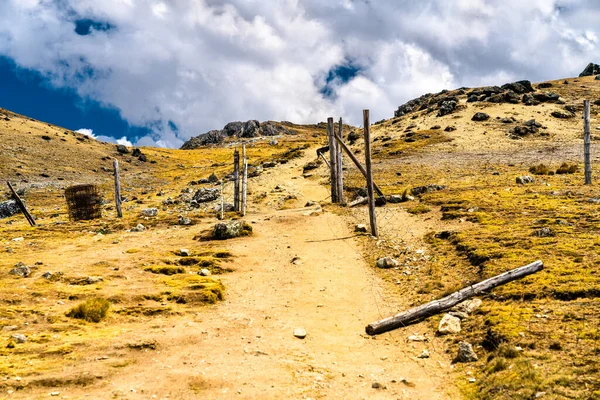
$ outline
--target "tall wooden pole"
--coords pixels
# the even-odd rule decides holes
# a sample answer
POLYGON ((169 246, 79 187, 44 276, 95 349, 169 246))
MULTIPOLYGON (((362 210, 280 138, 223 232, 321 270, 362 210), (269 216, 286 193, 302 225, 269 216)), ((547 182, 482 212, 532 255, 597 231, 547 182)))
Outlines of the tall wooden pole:
POLYGON ((7 184, 10 190, 15 201, 16 201, 18 206, 21 209, 31 227, 36 225, 35 221, 31 215, 28 211, 26 206, 19 196, 18 195, 9 181, 7 181, 7 184))
POLYGON ((235 149, 234 154, 234 211, 240 211, 240 179, 239 172, 240 163, 239 156, 239 151, 235 149))
POLYGON ((377 237, 378 235, 376 220, 374 196, 372 173, 371 157, 370 134, 370 125, 369 110, 364 110, 363 113, 364 138, 365 152, 365 159, 366 171, 369 214, 372 236, 377 237))
POLYGON ((221 206, 220 219, 223 220, 224 218, 224 184, 223 180, 220 181, 221 187, 221 206))
MULTIPOLYGON (((337 169, 338 199, 339 203, 344 203, 344 190, 343 167, 343 162, 342 151, 341 146, 337 140, 333 140, 336 146, 337 163, 338 165, 337 169)), ((339 137, 341 138, 343 137, 342 132, 343 134, 342 127, 342 118, 340 118, 339 123, 339 137)), ((334 139, 335 137, 335 131, 334 133, 334 139)))
POLYGON ((591 131, 590 122, 590 100, 584 100, 584 166, 585 184, 588 185, 592 184, 592 172, 590 152, 591 131))
POLYGON ((120 181, 118 161, 119 160, 115 159, 113 161, 114 174, 115 188, 115 204, 117 212, 117 216, 122 219, 122 199, 121 194, 120 181))
POLYGON ((247 202, 247 193, 248 171, 248 162, 246 154, 246 148, 244 143, 242 148, 243 156, 243 164, 242 187, 242 201, 241 216, 245 216, 246 212, 247 202))
POLYGON ((338 166, 337 161, 337 155, 335 139, 335 135, 333 118, 329 117, 328 120, 328 134, 329 138, 330 158, 331 194, 331 199, 332 203, 338 203, 338 191, 337 176, 338 178, 337 170, 338 166))

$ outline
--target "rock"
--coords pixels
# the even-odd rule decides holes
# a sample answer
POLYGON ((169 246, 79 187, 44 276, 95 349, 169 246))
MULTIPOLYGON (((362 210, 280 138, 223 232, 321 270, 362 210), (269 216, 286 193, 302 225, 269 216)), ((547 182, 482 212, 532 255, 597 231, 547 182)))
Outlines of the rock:
POLYGON ((243 221, 236 220, 236 221, 223 222, 217 223, 214 227, 212 235, 213 239, 222 240, 229 239, 243 236, 247 236, 251 234, 253 229, 250 225, 243 221))
POLYGON ((303 172, 309 171, 312 170, 316 169, 323 163, 319 160, 315 160, 317 161, 313 161, 309 162, 303 166, 303 172))
POLYGON ((430 357, 430 354, 428 350, 423 350, 423 351, 418 357, 418 358, 423 359, 425 359, 430 357))
POLYGON ((55 396, 53 397, 58 396, 60 395, 60 392, 56 391, 57 392, 52 392, 51 391, 50 396, 55 396))
POLYGON ((411 190, 412 194, 416 196, 437 191, 443 190, 447 188, 447 186, 440 185, 434 184, 430 184, 428 185, 416 187, 411 190))
POLYGON ((125 146, 120 144, 118 145, 116 145, 116 149, 119 154, 128 154, 130 153, 129 149, 125 146))
POLYGON ((535 119, 532 119, 527 121, 523 124, 526 126, 531 127, 541 128, 542 126, 542 124, 538 122, 537 123, 535 119))
POLYGON ((441 105, 438 111, 437 117, 440 117, 451 113, 455 110, 457 106, 457 102, 454 100, 450 100, 448 101, 444 101, 441 105))
POLYGON ((568 105, 564 107, 566 111, 571 112, 569 113, 575 114, 577 111, 577 107, 574 105, 568 105))
POLYGON ((467 103, 477 102, 479 99, 480 98, 476 95, 473 94, 469 95, 467 99, 467 103))
POLYGON ((516 178, 516 183, 519 184, 525 184, 534 183, 535 181, 533 177, 529 176, 519 176, 517 177, 516 178))
POLYGON ((544 227, 534 232, 534 236, 541 237, 541 238, 546 237, 552 237, 556 236, 556 233, 549 228, 548 227, 544 227))
POLYGON ((209 183, 217 183, 219 180, 219 178, 213 173, 211 173, 207 179, 209 183))
POLYGON ((488 120, 491 117, 487 114, 482 112, 478 112, 472 117, 472 121, 476 121, 479 122, 488 120))
POLYGON ((200 270, 198 274, 202 276, 210 276, 211 274, 211 273, 208 269, 204 268, 200 270))
POLYGON ((573 113, 567 113, 560 111, 553 111, 551 114, 553 117, 561 119, 568 119, 574 117, 573 113))
POLYGON ((89 276, 82 282, 85 284, 93 284, 98 283, 103 281, 103 277, 99 276, 89 276))
POLYGON ((53 278, 54 274, 51 272, 48 271, 44 273, 40 276, 45 279, 50 280, 53 278))
POLYGON ((482 300, 478 298, 474 298, 472 299, 466 300, 453 307, 453 310, 455 310, 469 314, 473 313, 476 310, 482 305, 482 300))
POLYGON ((27 338, 25 335, 21 334, 14 334, 10 337, 17 343, 23 343, 27 342, 27 338))
POLYGON ((361 138, 361 136, 358 132, 354 131, 351 131, 348 135, 348 140, 351 145, 355 143, 357 140, 361 138))
POLYGON ((379 389, 383 390, 386 389, 386 386, 383 384, 377 382, 373 382, 372 384, 372 388, 375 389, 379 389))
MULTIPOLYGON (((223 203, 223 212, 231 212, 235 211, 234 205, 230 203, 223 203)), ((215 207, 215 211, 216 213, 220 213, 221 211, 221 204, 217 204, 215 207)))
POLYGON ((307 333, 305 329, 299 328, 297 329, 295 329, 293 334, 296 338, 303 339, 307 336, 307 333))
POLYGON ((558 100, 559 100, 559 95, 555 93, 549 92, 540 92, 536 93, 533 93, 532 95, 534 99, 541 103, 548 102, 554 102, 558 100))
POLYGON ((390 257, 383 257, 385 258, 380 258, 376 263, 376 267, 383 269, 388 269, 398 267, 399 265, 398 261, 390 257))
POLYGON ((272 168, 276 167, 277 163, 274 161, 269 161, 262 164, 263 169, 264 168, 272 168))
POLYGON ((454 362, 459 362, 463 363, 474 362, 478 360, 476 353, 475 353, 471 344, 462 340, 459 344, 459 346, 456 358, 455 357, 454 362))
POLYGON ((223 142, 225 138, 223 131, 219 130, 212 130, 208 132, 200 135, 196 137, 191 138, 182 145, 181 149, 186 150, 196 149, 196 148, 215 144, 219 144, 223 142))
POLYGON ((203 203, 213 201, 218 199, 220 195, 220 190, 217 188, 201 188, 196 192, 192 198, 192 201, 195 201, 197 203, 203 203))
POLYGON ((451 311, 447 314, 449 314, 452 316, 459 318, 460 320, 464 320, 464 319, 468 318, 468 314, 464 312, 458 311, 451 311))
POLYGON ((178 223, 180 225, 182 225, 187 226, 192 224, 192 220, 189 218, 183 216, 179 216, 178 223))
POLYGON ((143 154, 139 148, 134 148, 132 152, 132 156, 134 157, 138 157, 142 155, 143 154))
POLYGON ((16 264, 14 268, 9 271, 9 274, 14 275, 20 276, 24 278, 29 277, 31 274, 31 268, 23 263, 21 262, 20 262, 16 264))
POLYGON ((582 77, 595 75, 600 74, 600 65, 593 63, 589 63, 585 68, 579 75, 579 77, 582 77))
POLYGON ((437 333, 440 335, 453 334, 460 333, 461 329, 460 319, 456 317, 449 314, 445 314, 441 320, 438 327, 437 333))
POLYGON ((515 93, 522 94, 527 93, 534 92, 534 88, 532 86, 530 81, 526 80, 523 80, 512 83, 508 83, 504 85, 501 86, 502 89, 509 90, 515 93))
POLYGON ((191 254, 189 250, 184 248, 181 248, 179 251, 179 255, 183 257, 189 257, 190 255, 191 254))
POLYGON ((251 138, 260 136, 260 125, 259 121, 255 120, 248 120, 244 125, 243 131, 240 136, 241 137, 247 138, 251 138))
POLYGON ((7 200, 9 201, 0 202, 0 218, 7 218, 21 212, 21 211, 15 200, 7 200))
POLYGON ((361 233, 367 233, 367 226, 364 224, 357 224, 354 229, 354 232, 361 233))
POLYGON ((243 131, 244 127, 244 123, 240 121, 234 121, 236 122, 231 122, 225 125, 224 129, 223 127, 223 132, 226 136, 231 137, 240 137, 243 131))
POLYGON ((430 126, 430 130, 440 130, 441 128, 441 126, 439 125, 435 125, 431 127, 430 126))
POLYGON ((146 229, 144 225, 140 223, 135 227, 131 229, 131 232, 142 232, 146 229))
POLYGON ((595 78, 595 80, 600 80, 600 75, 597 75, 595 78))
POLYGON ((541 103, 532 96, 534 95, 528 94, 524 94, 522 98, 522 102, 527 106, 534 106, 539 104, 541 103))
POLYGON ((388 199, 389 203, 394 204, 400 203, 404 201, 405 201, 402 195, 390 195, 388 199))
POLYGON ((407 341, 418 342, 427 342, 428 340, 428 338, 422 335, 410 335, 409 337, 408 335, 407 341))
POLYGON ((156 208, 146 208, 141 211, 141 214, 144 216, 150 217, 154 217, 158 215, 158 209, 156 208))
POLYGON ((2 327, 2 331, 8 332, 9 331, 14 331, 18 329, 18 326, 9 326, 11 325, 2 327))
POLYGON ((457 130, 457 128, 453 126, 446 126, 444 130, 446 132, 452 132, 457 130))
POLYGON ((502 118, 501 121, 502 123, 507 124, 512 124, 514 121, 510 118, 502 118))
POLYGON ((548 82, 546 82, 538 84, 537 88, 540 89, 544 89, 549 88, 553 86, 553 84, 548 82))

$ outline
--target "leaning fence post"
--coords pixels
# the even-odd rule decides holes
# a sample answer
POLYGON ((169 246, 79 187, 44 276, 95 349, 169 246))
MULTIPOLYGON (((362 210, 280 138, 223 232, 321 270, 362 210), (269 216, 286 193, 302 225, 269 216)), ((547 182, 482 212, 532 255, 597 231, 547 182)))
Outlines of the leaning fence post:
POLYGON ((328 131, 330 154, 330 165, 331 187, 331 199, 332 203, 338 203, 338 195, 337 172, 337 153, 336 149, 334 127, 333 118, 329 117, 328 120, 328 131))
POLYGON ((363 118, 365 153, 366 174, 367 182, 367 188, 369 212, 371 231, 372 236, 377 237, 378 235, 376 220, 374 196, 373 182, 372 175, 371 156, 370 137, 370 133, 369 110, 363 110, 363 118))
POLYGON ((584 100, 584 166, 585 184, 588 185, 592 184, 592 172, 590 152, 591 131, 590 122, 590 100, 584 100))
MULTIPOLYGON (((340 145, 337 140, 333 140, 334 144, 336 145, 337 167, 337 173, 338 195, 338 199, 339 203, 344 203, 344 190, 343 167, 343 163, 342 150, 340 145)), ((342 118, 340 118, 339 123, 339 137, 341 138, 343 137, 342 132, 343 134, 342 127, 342 118)), ((335 131, 333 137, 335 138, 335 131)))
POLYGON ((244 143, 242 147, 243 159, 243 164, 242 187, 242 203, 241 216, 245 216, 246 212, 247 202, 247 193, 248 171, 248 162, 246 154, 246 148, 244 143))
POLYGON ((122 201, 120 185, 120 181, 118 161, 119 160, 115 159, 113 161, 114 174, 115 188, 115 203, 117 212, 117 216, 122 219, 122 201))
POLYGON ((236 149, 234 152, 234 206, 234 210, 240 212, 240 183, 239 168, 240 164, 239 155, 239 151, 236 149))
POLYGON ((7 184, 12 194, 14 199, 17 203, 18 207, 21 209, 31 227, 36 225, 35 221, 27 209, 26 206, 17 193, 14 189, 9 181, 7 181, 7 184))

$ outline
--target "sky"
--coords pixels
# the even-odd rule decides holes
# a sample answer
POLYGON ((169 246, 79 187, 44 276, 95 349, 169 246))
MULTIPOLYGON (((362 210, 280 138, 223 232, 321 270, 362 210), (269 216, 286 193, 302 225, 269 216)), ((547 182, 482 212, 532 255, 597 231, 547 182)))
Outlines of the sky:
POLYGON ((589 62, 600 63, 600 1, 594 0, 201 0, 0 0, 0 107, 93 136, 101 140, 141 146, 180 147, 187 139, 234 121, 251 119, 317 123, 331 116, 359 126, 362 122, 362 109, 370 109, 372 121, 393 117, 394 110, 406 101, 426 93, 466 86, 498 85, 521 79, 540 81, 577 76, 589 62))

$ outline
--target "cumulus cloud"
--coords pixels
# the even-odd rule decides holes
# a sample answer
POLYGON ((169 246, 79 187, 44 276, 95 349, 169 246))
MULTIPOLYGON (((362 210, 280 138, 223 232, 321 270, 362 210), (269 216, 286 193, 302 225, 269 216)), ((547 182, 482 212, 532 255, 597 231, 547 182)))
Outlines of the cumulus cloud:
POLYGON ((93 134, 93 129, 83 128, 76 130, 75 132, 83 134, 92 138, 96 140, 97 136, 93 134))
POLYGON ((20 67, 40 71, 54 87, 74 89, 80 96, 117 109, 128 124, 149 127, 153 133, 138 140, 137 145, 180 146, 185 139, 235 120, 286 120, 310 124, 332 116, 341 116, 351 123, 361 124, 362 108, 370 108, 374 120, 392 116, 395 108, 409 98, 451 87, 496 84, 524 78, 536 81, 576 75, 589 61, 599 61, 600 3, 593 0, 431 0, 413 1, 381 0, 376 2, 364 0, 276 0, 269 2, 254 0, 187 0, 171 1, 149 0, 3 0, 0 4, 0 54, 11 58, 20 67), (352 78, 327 81, 330 72, 342 65, 351 65, 359 69, 352 78))
MULTIPOLYGON (((75 132, 83 134, 99 141, 124 145, 127 146, 133 146, 133 143, 127 139, 128 138, 124 136, 119 139, 111 137, 100 135, 96 136, 93 132, 93 129, 85 128, 81 128, 75 131, 75 132)), ((157 145, 160 147, 167 147, 165 143, 158 143, 151 142, 153 143, 141 144, 139 145, 146 145, 153 146, 157 145)))

